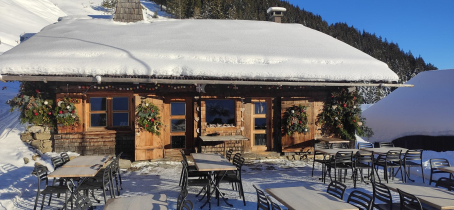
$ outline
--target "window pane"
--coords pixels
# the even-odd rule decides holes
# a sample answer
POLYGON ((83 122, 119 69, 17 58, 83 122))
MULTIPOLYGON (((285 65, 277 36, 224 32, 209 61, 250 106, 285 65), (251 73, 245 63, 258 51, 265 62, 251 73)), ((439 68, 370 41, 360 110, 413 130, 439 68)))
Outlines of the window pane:
POLYGON ((266 129, 266 118, 255 118, 255 124, 254 129, 257 130, 262 130, 266 129))
POLYGON ((184 132, 185 130, 185 119, 172 119, 171 122, 171 132, 184 132))
POLYGON ((171 148, 185 148, 185 136, 171 136, 171 148))
POLYGON ((255 134, 255 145, 266 145, 266 134, 255 134))
POLYGON ((171 103, 171 115, 185 115, 185 103, 180 103, 181 102, 177 103, 171 103))
POLYGON ((113 98, 113 111, 127 111, 128 109, 129 102, 128 97, 115 97, 117 98, 113 98))
POLYGON ((90 101, 91 111, 105 111, 106 109, 106 105, 107 101, 106 98, 90 98, 90 101))
POLYGON ((235 124, 235 105, 234 100, 206 100, 206 120, 207 124, 235 124))
POLYGON ((265 102, 256 102, 254 103, 255 107, 254 105, 255 109, 255 114, 266 114, 267 107, 267 103, 265 102))
POLYGON ((93 127, 105 127, 106 125, 107 119, 107 115, 105 114, 91 114, 91 118, 90 121, 91 119, 90 126, 93 127))
POLYGON ((129 114, 127 113, 113 113, 113 126, 128 126, 129 118, 129 114))

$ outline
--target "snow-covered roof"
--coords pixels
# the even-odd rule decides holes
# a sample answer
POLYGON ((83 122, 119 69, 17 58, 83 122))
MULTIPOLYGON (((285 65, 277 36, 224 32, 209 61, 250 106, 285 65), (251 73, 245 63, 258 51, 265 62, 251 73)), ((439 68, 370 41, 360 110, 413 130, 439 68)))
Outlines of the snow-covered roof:
POLYGON ((406 83, 414 84, 414 88, 399 88, 363 112, 363 117, 367 118, 366 123, 373 130, 374 136, 368 141, 373 142, 378 142, 391 141, 404 136, 421 135, 435 136, 450 135, 454 135, 454 99, 453 95, 454 89, 454 69, 449 70, 423 71, 406 83))
POLYGON ((398 77, 386 64, 348 45, 329 36, 299 24, 280 24, 262 21, 230 20, 173 20, 127 24, 105 19, 64 18, 60 22, 48 26, 28 40, 0 56, 0 75, 78 75, 87 76, 104 75, 123 76, 127 75, 142 76, 182 76, 280 80, 313 81, 397 81, 398 77))

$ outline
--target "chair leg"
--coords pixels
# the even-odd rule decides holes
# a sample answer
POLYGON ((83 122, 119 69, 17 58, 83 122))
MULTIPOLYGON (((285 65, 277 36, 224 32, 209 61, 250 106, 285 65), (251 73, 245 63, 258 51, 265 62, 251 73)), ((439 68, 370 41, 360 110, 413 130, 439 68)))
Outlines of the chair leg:
POLYGON ((424 172, 422 165, 421 163, 421 169, 422 173, 423 183, 425 183, 424 172))
POLYGON ((43 209, 45 199, 46 195, 47 194, 43 194, 43 198, 41 206, 41 210, 43 209))
POLYGON ((123 190, 122 185, 122 183, 121 172, 119 168, 117 174, 119 178, 120 188, 120 190, 123 190))
POLYGON ((243 199, 244 206, 246 206, 246 204, 244 194, 242 182, 242 180, 240 180, 239 185, 241 189, 240 188, 241 194, 241 195, 243 199))
POLYGON ((180 177, 179 186, 181 186, 182 185, 183 177, 184 168, 182 168, 180 177))
POLYGON ((51 202, 52 196, 52 194, 50 194, 48 205, 49 207, 51 202))
POLYGON ((37 195, 35 200, 35 204, 33 210, 36 210, 37 205, 40 193, 39 192, 38 190, 37 195))

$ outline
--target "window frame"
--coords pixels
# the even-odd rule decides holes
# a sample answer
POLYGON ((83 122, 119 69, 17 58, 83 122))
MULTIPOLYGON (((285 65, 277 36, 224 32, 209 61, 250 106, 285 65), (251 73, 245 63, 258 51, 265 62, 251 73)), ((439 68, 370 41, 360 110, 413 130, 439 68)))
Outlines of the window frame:
POLYGON ((268 127, 270 126, 268 122, 269 120, 267 114, 269 115, 268 111, 269 111, 268 107, 269 105, 267 102, 267 100, 261 99, 255 99, 251 101, 251 102, 253 110, 251 114, 251 118, 252 122, 251 126, 252 130, 251 134, 253 141, 251 142, 252 144, 252 146, 259 147, 266 147, 268 143, 269 135, 267 131, 271 128, 268 127), (266 128, 264 129, 255 129, 255 119, 258 118, 264 118, 266 123, 266 128), (265 139, 266 138, 265 144, 261 145, 257 145, 255 139, 255 135, 257 134, 264 134, 266 135, 265 139), (264 114, 256 114, 255 109, 256 111, 256 103, 265 103, 266 105, 264 114))
POLYGON ((129 131, 133 129, 133 124, 131 120, 134 113, 135 109, 132 103, 132 94, 117 94, 113 95, 103 94, 91 94, 87 96, 86 102, 86 110, 88 110, 87 118, 85 121, 86 127, 85 131, 92 131, 115 130, 127 130, 129 131), (106 98, 106 110, 102 111, 91 111, 91 98, 106 98), (127 119, 128 119, 128 126, 113 126, 113 113, 127 113, 128 115, 127 119), (106 114, 106 126, 91 126, 91 114, 106 114), (128 108, 127 110, 113 110, 113 102, 114 98, 127 98, 128 108))
POLYGON ((170 125, 169 134, 170 149, 186 149, 187 145, 187 137, 186 133, 188 129, 187 117, 186 117, 188 113, 187 112, 187 105, 185 100, 181 100, 175 99, 176 100, 171 100, 169 103, 169 119, 170 125), (184 103, 184 114, 182 115, 172 115, 171 113, 172 107, 172 103, 184 103), (171 129, 172 124, 172 120, 184 120, 185 122, 185 130, 183 131, 172 131, 172 127, 171 129), (174 136, 184 136, 184 148, 173 148, 172 145, 172 137, 174 136))

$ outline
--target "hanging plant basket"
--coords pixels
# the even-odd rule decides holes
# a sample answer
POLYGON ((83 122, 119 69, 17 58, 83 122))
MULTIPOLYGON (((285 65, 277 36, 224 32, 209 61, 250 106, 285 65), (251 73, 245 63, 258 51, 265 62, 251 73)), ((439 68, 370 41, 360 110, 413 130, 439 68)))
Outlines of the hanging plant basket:
POLYGON ((284 128, 284 132, 289 136, 294 134, 295 132, 300 133, 308 133, 309 131, 308 127, 307 126, 307 116, 306 111, 307 107, 305 106, 300 105, 298 106, 293 106, 288 108, 284 114, 284 121, 285 123, 284 128))

